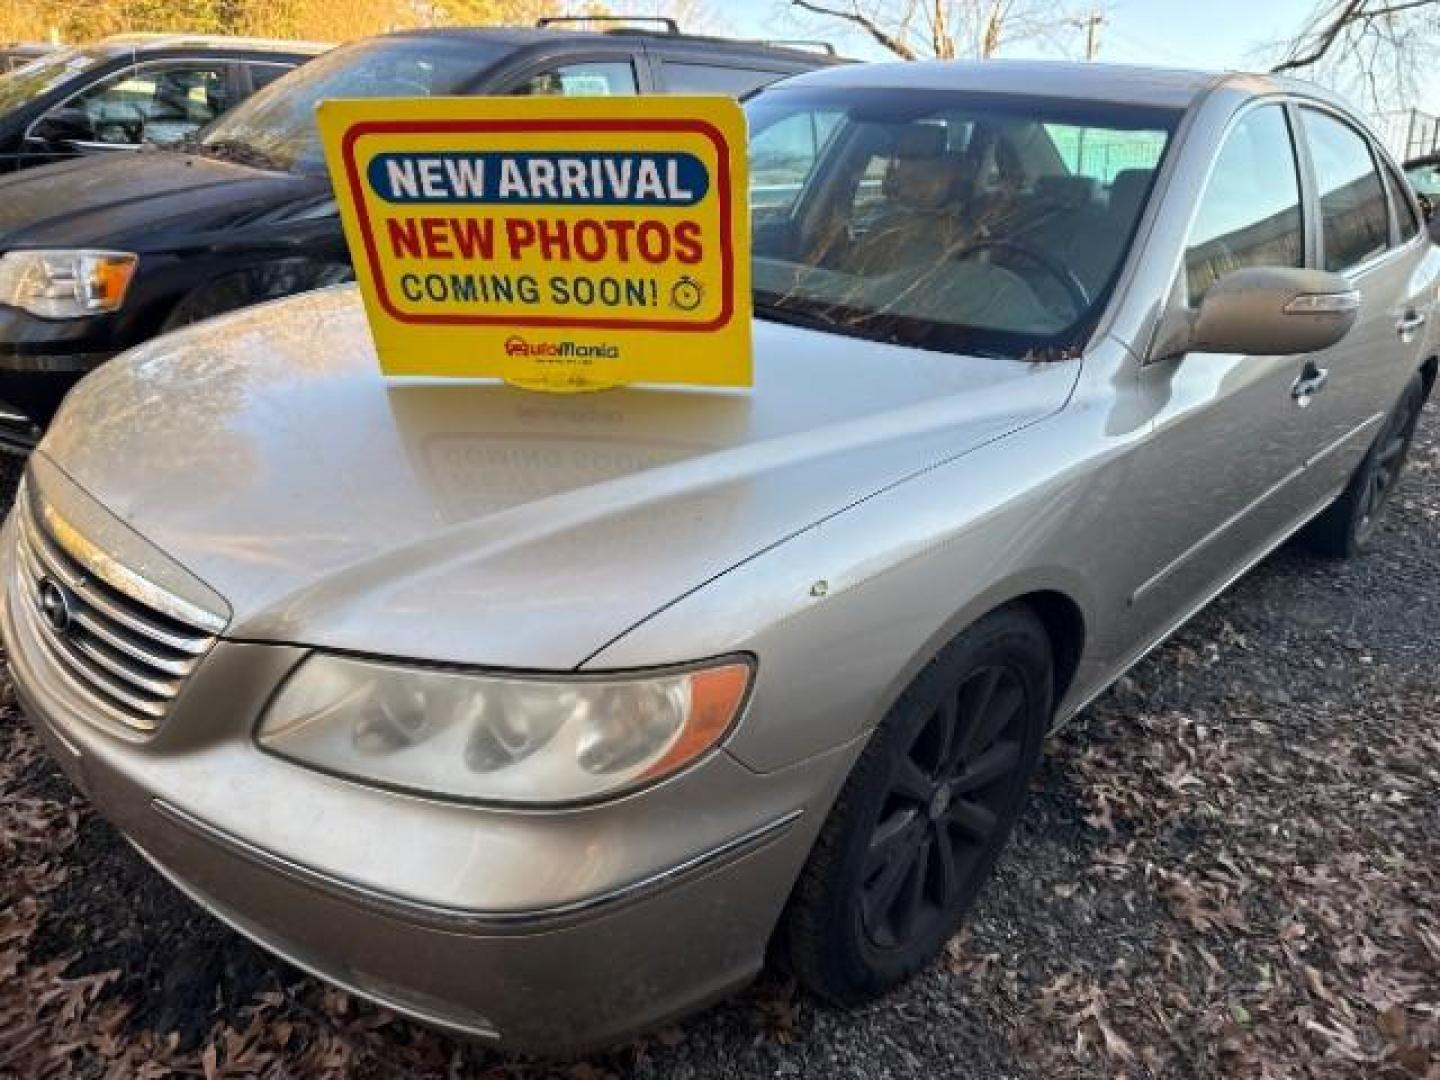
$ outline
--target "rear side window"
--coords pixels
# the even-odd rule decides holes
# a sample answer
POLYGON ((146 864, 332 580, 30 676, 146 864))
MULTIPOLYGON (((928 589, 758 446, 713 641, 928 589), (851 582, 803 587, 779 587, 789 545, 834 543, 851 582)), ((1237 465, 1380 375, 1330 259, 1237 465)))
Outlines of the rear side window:
POLYGON ((726 66, 672 61, 666 60, 663 65, 666 92, 678 94, 721 95, 740 97, 784 77, 788 73, 726 66))
POLYGON ((551 96, 584 97, 634 95, 639 92, 633 64, 623 61, 606 61, 570 64, 553 68, 527 77, 511 93, 522 96, 551 96))
POLYGON ((1420 224, 1405 182, 1399 178, 1393 168, 1385 167, 1385 176, 1388 193, 1394 207, 1399 228, 1399 241, 1402 245, 1416 236, 1420 230, 1420 224))
POLYGON ((1306 108, 1302 113, 1320 198, 1322 243, 1325 269, 1337 272, 1347 270, 1384 251, 1389 241, 1388 213, 1385 193, 1367 142, 1356 130, 1327 114, 1306 108))
POLYGON ((1299 179, 1289 125, 1280 106, 1262 106, 1244 115, 1227 136, 1200 202, 1185 254, 1189 303, 1196 306, 1215 280, 1234 269, 1254 267, 1303 267, 1304 245, 1299 179))

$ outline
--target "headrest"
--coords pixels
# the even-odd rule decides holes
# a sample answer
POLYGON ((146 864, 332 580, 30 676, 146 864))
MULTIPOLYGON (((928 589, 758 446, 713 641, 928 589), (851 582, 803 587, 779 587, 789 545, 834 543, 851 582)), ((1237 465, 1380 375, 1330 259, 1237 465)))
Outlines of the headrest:
POLYGON ((946 153, 946 130, 937 124, 908 124, 897 136, 883 183, 883 190, 889 202, 910 209, 928 211, 938 210, 952 201, 958 187, 960 164, 958 157, 946 153))
POLYGON ((907 125, 897 133, 893 154, 894 159, 934 158, 944 154, 947 146, 947 129, 937 124, 912 123, 907 125))
POLYGON ((1046 202, 1069 206, 1083 206, 1094 201, 1097 187, 1095 179, 1085 175, 1065 175, 1056 174, 1038 176, 1034 191, 1046 202))
POLYGON ((1109 199, 1109 208, 1112 215, 1126 220, 1133 219, 1137 214, 1151 183, 1154 169, 1133 168, 1120 171, 1115 176, 1112 182, 1109 199))

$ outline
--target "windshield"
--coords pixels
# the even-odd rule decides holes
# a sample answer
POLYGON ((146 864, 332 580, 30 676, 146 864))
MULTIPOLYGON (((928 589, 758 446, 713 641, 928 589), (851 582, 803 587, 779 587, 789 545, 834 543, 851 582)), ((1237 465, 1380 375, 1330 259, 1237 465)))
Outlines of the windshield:
POLYGON ((317 172, 325 170, 323 152, 315 122, 315 108, 322 99, 437 96, 458 93, 505 51, 470 38, 393 37, 373 39, 333 50, 280 78, 206 128, 198 138, 198 148, 223 156, 231 156, 262 167, 288 171, 317 172))
POLYGON ((6 113, 42 96, 75 76, 98 66, 108 58, 102 53, 76 49, 65 49, 47 54, 0 76, 0 113, 6 113))
POLYGON ((954 352, 1058 358, 1082 347, 1111 290, 1179 114, 1170 110, 943 91, 776 88, 749 101, 753 274, 757 316, 954 352))

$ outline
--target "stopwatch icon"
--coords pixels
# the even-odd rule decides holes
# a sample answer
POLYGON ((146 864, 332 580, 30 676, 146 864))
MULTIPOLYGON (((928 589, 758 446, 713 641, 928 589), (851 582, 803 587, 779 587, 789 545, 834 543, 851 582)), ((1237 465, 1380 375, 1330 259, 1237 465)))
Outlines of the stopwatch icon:
POLYGON ((670 299, 672 306, 684 311, 692 311, 699 307, 703 299, 704 291, 702 286, 689 276, 685 275, 675 282, 670 291, 670 299))

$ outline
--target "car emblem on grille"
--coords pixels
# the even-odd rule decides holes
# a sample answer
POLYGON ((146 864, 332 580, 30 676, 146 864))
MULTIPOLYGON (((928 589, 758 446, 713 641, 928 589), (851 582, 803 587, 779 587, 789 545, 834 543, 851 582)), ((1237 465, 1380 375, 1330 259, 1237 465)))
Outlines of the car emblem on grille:
POLYGON ((71 601, 67 591, 54 578, 46 577, 39 584, 39 607, 41 613, 56 634, 65 635, 70 631, 72 624, 71 601))

